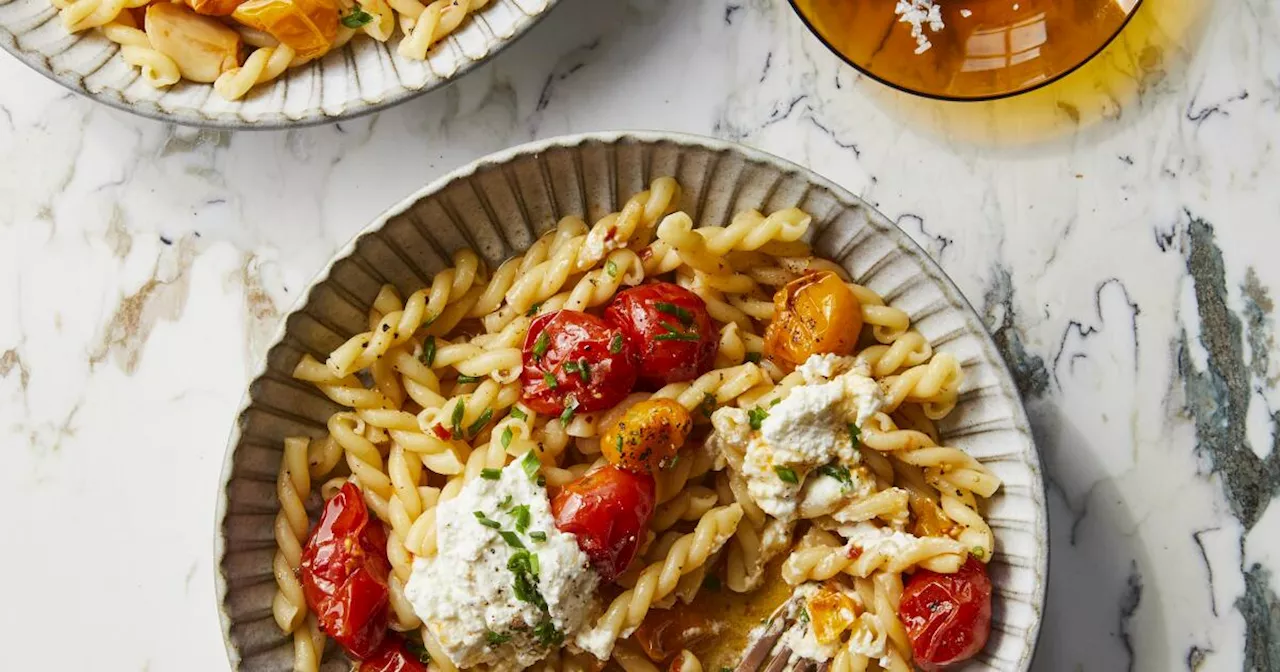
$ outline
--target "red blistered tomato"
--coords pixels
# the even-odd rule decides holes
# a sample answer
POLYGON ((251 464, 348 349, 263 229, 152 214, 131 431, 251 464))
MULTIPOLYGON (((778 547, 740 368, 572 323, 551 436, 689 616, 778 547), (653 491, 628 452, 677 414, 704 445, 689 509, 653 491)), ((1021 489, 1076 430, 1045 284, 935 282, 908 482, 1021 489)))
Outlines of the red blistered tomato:
POLYGON ((300 570, 302 586, 308 606, 317 616, 321 629, 357 658, 367 658, 376 652, 386 633, 389 620, 387 579, 390 567, 386 556, 387 538, 382 526, 370 517, 358 487, 348 482, 327 502, 320 521, 304 547, 300 570))
POLYGON ((395 635, 389 635, 383 639, 382 645, 373 655, 362 662, 358 668, 357 672, 428 672, 425 655, 411 651, 406 641, 402 637, 395 635))
POLYGON ((652 515, 655 497, 655 483, 651 475, 634 473, 609 465, 589 473, 559 489, 552 497, 551 508, 558 530, 576 535, 578 543, 604 581, 611 581, 624 571, 634 557, 640 541, 652 515))
POLYGON ((523 347, 522 393, 525 404, 538 413, 561 416, 571 406, 575 412, 593 412, 613 407, 633 390, 637 374, 633 352, 622 330, 596 316, 576 311, 562 310, 540 316, 532 322, 523 347))
POLYGON ((939 670, 973 657, 985 646, 990 631, 992 586, 984 564, 971 556, 956 574, 940 574, 926 570, 919 570, 908 580, 901 599, 899 615, 908 632, 917 666, 928 672, 939 670))
POLYGON ((718 337, 704 301, 694 293, 676 284, 661 282, 642 285, 619 293, 605 310, 605 317, 622 328, 634 345, 639 362, 639 380, 646 386, 656 388, 669 383, 692 380, 712 368, 717 348, 718 337))

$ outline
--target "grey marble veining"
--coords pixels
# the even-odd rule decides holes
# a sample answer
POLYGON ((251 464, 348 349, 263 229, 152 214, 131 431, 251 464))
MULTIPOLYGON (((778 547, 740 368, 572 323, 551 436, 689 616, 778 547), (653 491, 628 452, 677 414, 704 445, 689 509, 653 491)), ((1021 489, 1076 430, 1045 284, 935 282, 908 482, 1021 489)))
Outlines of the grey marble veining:
POLYGON ((1122 41, 1085 71, 1054 87, 1003 103, 951 105, 906 98, 857 75, 807 33, 783 0, 570 0, 498 59, 447 89, 379 115, 331 126, 261 134, 194 131, 133 118, 68 94, 5 56, 0 62, 0 322, 0 500, 16 525, 19 550, 0 558, 7 580, 0 604, 0 640, 14 669, 39 669, 48 652, 72 648, 99 669, 225 670, 212 599, 211 532, 218 463, 251 364, 279 318, 328 256, 379 211, 431 179, 473 158, 536 137, 613 127, 677 130, 735 139, 809 166, 877 205, 940 262, 988 324, 1018 380, 1042 450, 1051 493, 1051 584, 1037 670, 1280 670, 1280 450, 1280 367, 1274 341, 1280 208, 1280 4, 1265 0, 1148 0, 1122 41))

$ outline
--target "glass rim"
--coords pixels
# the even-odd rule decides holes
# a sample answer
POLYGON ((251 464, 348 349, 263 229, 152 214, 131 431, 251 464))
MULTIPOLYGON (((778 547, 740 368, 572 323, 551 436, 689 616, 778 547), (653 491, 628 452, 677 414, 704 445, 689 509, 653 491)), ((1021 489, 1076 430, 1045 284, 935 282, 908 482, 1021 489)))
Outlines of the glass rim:
POLYGON ((1072 74, 1091 61, 1109 47, 1127 26, 1144 4, 1145 0, 1138 0, 1113 32, 1093 51, 1074 65, 1053 76, 1028 86, 1003 92, 970 96, 958 96, 921 91, 895 82, 874 73, 870 69, 856 63, 832 45, 797 4, 798 0, 787 0, 790 7, 806 28, 826 49, 835 55, 842 61, 870 79, 897 91, 937 101, 967 103, 1000 100, 1028 93, 1055 83, 1072 74))

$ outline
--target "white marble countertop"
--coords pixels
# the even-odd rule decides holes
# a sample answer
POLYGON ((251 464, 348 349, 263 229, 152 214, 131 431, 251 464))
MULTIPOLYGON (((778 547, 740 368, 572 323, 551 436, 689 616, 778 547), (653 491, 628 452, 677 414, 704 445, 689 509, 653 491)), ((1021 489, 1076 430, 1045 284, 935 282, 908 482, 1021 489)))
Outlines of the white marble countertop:
POLYGON ((379 115, 332 126, 265 134, 198 132, 135 118, 72 95, 0 53, 0 502, 11 531, 0 555, 0 642, 7 669, 226 670, 212 591, 214 498, 225 440, 254 360, 282 314, 329 255, 378 212, 445 171, 489 152, 535 138, 576 131, 624 128, 679 130, 736 139, 809 166, 876 204, 936 257, 986 319, 1017 375, 1044 457, 1051 490, 1051 588, 1036 670, 1280 670, 1280 663, 1280 478, 1279 399, 1272 288, 1280 285, 1280 153, 1280 4, 1266 0, 1149 0, 1121 43, 1068 82, 1003 104, 937 104, 900 95, 857 75, 808 34, 783 0, 570 0, 513 49, 455 86, 379 115))

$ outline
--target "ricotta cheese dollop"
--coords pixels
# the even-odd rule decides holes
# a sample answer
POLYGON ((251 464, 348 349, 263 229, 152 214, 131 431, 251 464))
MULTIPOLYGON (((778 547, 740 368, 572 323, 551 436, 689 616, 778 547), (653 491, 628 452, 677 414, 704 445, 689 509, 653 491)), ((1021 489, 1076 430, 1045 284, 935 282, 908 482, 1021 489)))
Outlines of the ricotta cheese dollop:
POLYGON ((860 428, 884 403, 883 393, 864 362, 848 356, 813 355, 797 369, 805 383, 793 388, 782 401, 766 409, 721 408, 713 412, 714 442, 743 456, 741 472, 753 501, 765 512, 782 520, 794 520, 802 509, 828 512, 853 497, 864 497, 874 492, 874 481, 861 465, 861 453, 856 444, 856 428, 860 428))
POLYGON ((503 469, 498 479, 477 478, 463 487, 457 496, 436 508, 438 548, 436 556, 416 558, 404 594, 451 660, 458 668, 486 664, 493 670, 519 670, 533 665, 579 630, 587 619, 599 579, 572 534, 561 532, 555 526, 546 490, 517 461, 503 469))

